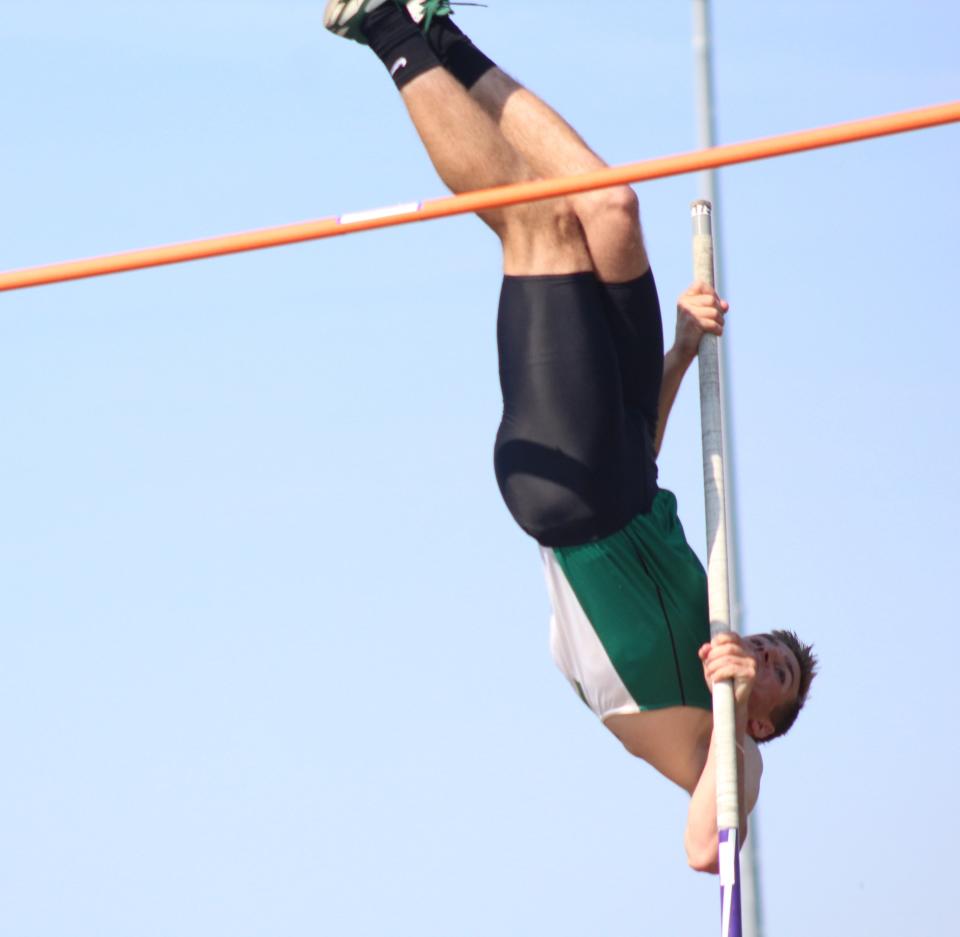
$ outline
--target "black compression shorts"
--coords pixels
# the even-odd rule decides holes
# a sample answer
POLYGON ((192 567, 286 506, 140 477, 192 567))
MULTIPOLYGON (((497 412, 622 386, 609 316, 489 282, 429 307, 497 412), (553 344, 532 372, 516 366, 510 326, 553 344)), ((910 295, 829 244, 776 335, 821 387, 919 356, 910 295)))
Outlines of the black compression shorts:
POLYGON ((593 273, 504 278, 498 317, 499 364, 504 410, 495 446, 495 472, 505 503, 521 527, 545 546, 570 546, 605 537, 626 525, 636 514, 648 512, 657 489, 653 444, 663 366, 663 339, 659 303, 652 271, 626 284, 602 284, 593 273))

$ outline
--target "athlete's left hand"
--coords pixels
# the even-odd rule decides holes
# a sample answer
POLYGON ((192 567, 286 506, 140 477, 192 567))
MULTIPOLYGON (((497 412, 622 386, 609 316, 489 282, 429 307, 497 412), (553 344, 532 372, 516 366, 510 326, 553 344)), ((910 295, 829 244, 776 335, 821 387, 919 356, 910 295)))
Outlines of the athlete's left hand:
POLYGON ((713 288, 702 282, 695 282, 678 298, 675 346, 679 351, 692 360, 697 354, 701 337, 705 333, 722 336, 725 315, 729 309, 729 304, 719 296, 713 288))
POLYGON ((731 632, 717 635, 711 642, 700 647, 698 654, 703 665, 704 677, 711 690, 714 682, 730 679, 734 680, 734 689, 735 701, 738 706, 745 705, 749 698, 757 672, 757 663, 755 657, 745 648, 739 635, 731 632))

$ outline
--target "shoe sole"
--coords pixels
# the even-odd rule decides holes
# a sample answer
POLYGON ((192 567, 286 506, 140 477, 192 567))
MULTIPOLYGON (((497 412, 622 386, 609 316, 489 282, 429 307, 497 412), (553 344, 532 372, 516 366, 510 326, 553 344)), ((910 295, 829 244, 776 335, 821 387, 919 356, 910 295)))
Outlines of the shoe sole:
POLYGON ((393 0, 329 0, 324 12, 324 27, 338 36, 363 42, 360 25, 364 16, 385 3, 393 0))

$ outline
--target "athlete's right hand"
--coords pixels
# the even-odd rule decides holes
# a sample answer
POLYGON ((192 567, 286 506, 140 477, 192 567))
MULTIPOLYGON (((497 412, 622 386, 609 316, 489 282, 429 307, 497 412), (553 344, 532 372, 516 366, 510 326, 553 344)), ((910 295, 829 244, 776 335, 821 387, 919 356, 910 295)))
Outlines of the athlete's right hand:
POLYGON ((708 686, 712 689, 714 682, 733 679, 735 701, 738 706, 745 706, 749 698, 757 672, 757 661, 736 633, 729 632, 717 635, 711 642, 700 647, 698 654, 703 665, 704 676, 708 686))
POLYGON ((713 288, 702 282, 695 282, 678 298, 675 348, 692 360, 697 354, 700 340, 705 332, 719 336, 723 334, 724 318, 729 309, 729 304, 719 296, 713 288))

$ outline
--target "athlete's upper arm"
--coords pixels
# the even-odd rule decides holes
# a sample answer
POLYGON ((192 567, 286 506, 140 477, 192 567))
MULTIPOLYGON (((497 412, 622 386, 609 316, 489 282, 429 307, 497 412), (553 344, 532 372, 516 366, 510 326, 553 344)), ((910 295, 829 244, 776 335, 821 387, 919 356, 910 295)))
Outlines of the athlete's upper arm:
POLYGON ((763 770, 763 764, 759 749, 756 743, 751 737, 747 736, 744 740, 744 777, 743 781, 745 804, 747 815, 751 812, 756 804, 759 796, 761 778, 763 770))

